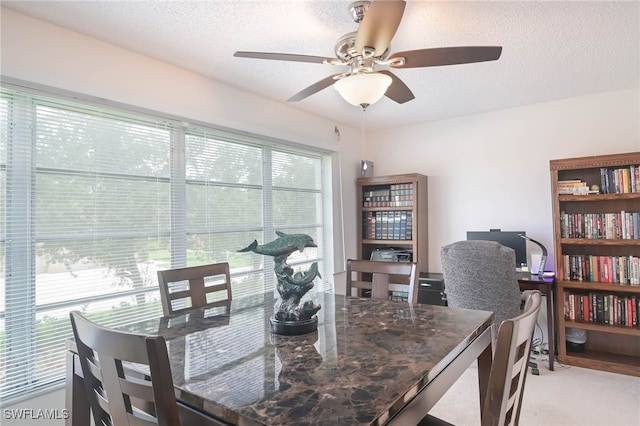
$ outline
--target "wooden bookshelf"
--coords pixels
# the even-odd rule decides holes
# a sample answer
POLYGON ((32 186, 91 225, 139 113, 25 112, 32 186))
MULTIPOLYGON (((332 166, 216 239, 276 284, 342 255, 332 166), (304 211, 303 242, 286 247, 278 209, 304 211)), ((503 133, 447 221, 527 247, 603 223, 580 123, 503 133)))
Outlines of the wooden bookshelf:
POLYGON ((640 376, 640 273, 638 264, 640 252, 640 152, 553 160, 550 165, 552 185, 554 240, 557 277, 556 307, 558 323, 558 359, 560 363, 630 375, 640 376), (585 330, 587 338, 583 352, 567 351, 566 338, 568 328, 585 330), (583 189, 570 189, 574 185, 583 189))
MULTIPOLYGON (((418 272, 428 272, 428 177, 420 174, 401 174, 403 175, 382 176, 357 179, 357 207, 358 259, 371 259, 372 253, 383 250, 394 249, 404 258, 406 252, 411 252, 412 256, 411 260, 417 263, 418 272)), ((417 293, 417 284, 414 289, 417 293)), ((418 300, 416 295, 413 300, 418 300)))

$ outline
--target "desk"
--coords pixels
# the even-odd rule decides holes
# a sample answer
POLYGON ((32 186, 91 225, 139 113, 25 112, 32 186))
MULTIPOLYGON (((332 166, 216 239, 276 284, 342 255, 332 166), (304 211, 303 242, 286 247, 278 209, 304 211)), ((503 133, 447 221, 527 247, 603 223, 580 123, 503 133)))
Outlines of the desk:
MULTIPOLYGON (((201 311, 174 317, 141 322, 122 328, 135 333, 161 334, 166 338, 176 394, 179 402, 231 424, 295 425, 416 424, 432 407, 474 360, 478 359, 480 399, 485 397, 492 357, 491 340, 492 313, 488 312, 351 297, 321 292, 312 296, 314 302, 322 304, 317 332, 299 336, 271 335, 268 321, 273 312, 274 300, 272 292, 261 295, 234 299, 228 312, 218 316, 205 317, 201 311)), ((67 408, 73 408, 70 424, 88 425, 88 410, 81 407, 83 389, 77 390, 77 377, 67 378, 68 393, 67 408)), ((78 367, 71 359, 71 368, 78 367)))
POLYGON ((555 311, 554 307, 555 293, 555 277, 544 277, 531 274, 527 272, 518 272, 518 281, 521 291, 528 290, 539 290, 546 298, 548 338, 549 344, 548 350, 549 364, 549 370, 554 371, 555 350, 556 346, 555 337, 555 311))

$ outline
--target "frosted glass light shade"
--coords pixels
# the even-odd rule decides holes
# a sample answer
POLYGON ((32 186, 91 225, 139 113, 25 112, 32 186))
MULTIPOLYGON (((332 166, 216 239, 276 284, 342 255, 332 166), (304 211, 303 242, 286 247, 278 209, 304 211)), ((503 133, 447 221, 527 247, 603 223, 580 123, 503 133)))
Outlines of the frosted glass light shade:
POLYGON ((335 82, 333 86, 347 102, 355 106, 359 106, 365 108, 381 99, 393 80, 388 75, 373 72, 367 73, 355 74, 341 79, 335 82))

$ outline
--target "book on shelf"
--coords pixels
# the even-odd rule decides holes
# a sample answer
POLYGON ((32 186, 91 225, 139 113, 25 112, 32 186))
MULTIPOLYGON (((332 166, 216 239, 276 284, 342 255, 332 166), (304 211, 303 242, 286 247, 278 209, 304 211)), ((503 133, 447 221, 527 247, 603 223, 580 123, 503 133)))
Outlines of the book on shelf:
POLYGON ((583 322, 599 324, 638 328, 640 321, 638 314, 640 313, 640 295, 621 294, 598 291, 590 292, 564 292, 564 319, 570 321, 583 322))
POLYGON ((409 207, 413 205, 413 183, 405 183, 403 184, 394 184, 381 188, 378 187, 370 189, 365 189, 363 192, 363 207, 409 207))
POLYGON ((402 184, 392 184, 390 187, 390 198, 391 204, 389 205, 393 207, 406 206, 413 206, 413 183, 404 183, 402 184))
POLYGON ((640 239, 640 212, 623 211, 618 212, 604 213, 575 213, 571 214, 561 211, 560 216, 561 238, 611 239, 640 239))
POLYGON ((376 207, 385 206, 389 202, 390 198, 390 192, 388 187, 384 189, 379 189, 369 190, 363 191, 363 207, 376 207))
POLYGON ((586 182, 579 179, 575 180, 559 180, 557 184, 559 194, 576 195, 585 195, 589 193, 589 188, 586 182))
POLYGON ((408 300, 408 292, 396 291, 392 291, 390 296, 389 297, 390 300, 395 301, 407 302, 408 300))
POLYGON ((568 255, 562 255, 564 267, 564 275, 563 279, 571 281, 594 282, 635 286, 640 286, 640 257, 634 256, 608 256, 586 255, 568 255))
POLYGON ((632 166, 617 168, 600 168, 601 192, 605 194, 624 193, 631 193, 640 192, 640 166, 636 165, 630 165, 632 166))
POLYGON ((382 211, 374 212, 369 211, 363 212, 362 231, 362 235, 364 239, 384 240, 412 240, 412 228, 411 224, 412 216, 412 212, 408 211, 382 211))
POLYGON ((382 220, 381 235, 380 239, 384 240, 388 239, 388 233, 389 219, 388 212, 384 211, 386 212, 382 212, 382 220))
POLYGON ((413 238, 412 234, 413 232, 413 226, 412 222, 413 220, 413 216, 411 211, 407 211, 406 227, 405 238, 407 240, 412 240, 413 238))

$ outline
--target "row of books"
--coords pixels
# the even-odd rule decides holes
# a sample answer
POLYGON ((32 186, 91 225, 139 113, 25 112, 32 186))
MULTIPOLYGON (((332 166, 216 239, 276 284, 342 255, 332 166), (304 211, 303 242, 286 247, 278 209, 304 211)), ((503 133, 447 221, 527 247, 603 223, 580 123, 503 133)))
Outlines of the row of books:
MULTIPOLYGON (((408 292, 395 291, 391 291, 387 299, 393 301, 408 302, 408 292)), ((371 291, 369 290, 364 290, 363 293, 363 297, 371 297, 371 291)))
POLYGON ((595 189, 591 190, 587 183, 579 179, 574 180, 562 180, 558 181, 558 194, 579 195, 596 194, 601 191, 595 189))
POLYGON ((385 188, 380 188, 369 190, 363 192, 363 207, 388 207, 413 206, 413 183, 404 183, 402 184, 393 184, 385 188))
POLYGON ((561 212, 560 216, 561 234, 562 238, 610 239, 640 239, 640 212, 630 212, 622 211, 619 213, 579 213, 569 214, 565 212, 561 212))
POLYGON ((363 222, 363 239, 390 240, 412 240, 412 211, 388 211, 376 212, 366 211, 363 222))
POLYGON ((603 292, 576 293, 568 292, 564 292, 564 318, 569 321, 586 322, 605 324, 629 327, 638 327, 640 323, 640 296, 634 295, 622 295, 603 292))
POLYGON ((614 169, 602 168, 600 169, 601 179, 601 185, 600 192, 605 194, 620 193, 629 193, 640 192, 640 166, 632 165, 632 166, 614 169))
POLYGON ((565 275, 564 279, 572 281, 600 282, 604 283, 630 285, 636 286, 640 285, 640 257, 632 256, 607 256, 585 255, 563 255, 562 257, 564 264, 565 275))

